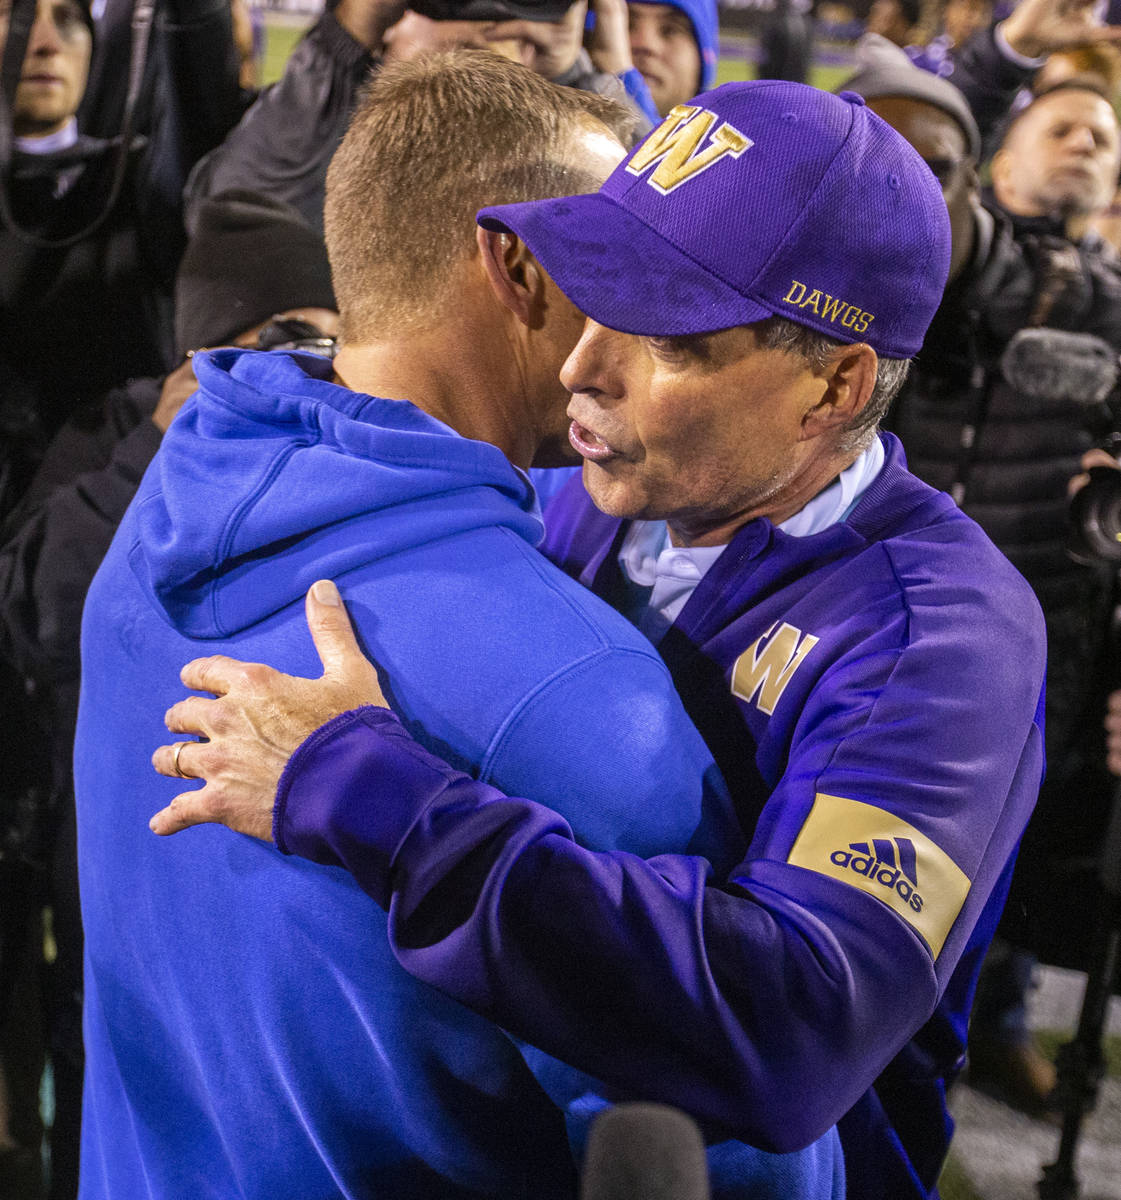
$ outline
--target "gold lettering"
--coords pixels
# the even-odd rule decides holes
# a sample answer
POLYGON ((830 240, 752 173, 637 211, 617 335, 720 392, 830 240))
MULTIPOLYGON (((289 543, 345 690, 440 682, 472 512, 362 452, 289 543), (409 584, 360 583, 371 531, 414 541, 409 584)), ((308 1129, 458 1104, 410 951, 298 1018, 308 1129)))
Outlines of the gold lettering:
POLYGON ((819 640, 784 622, 775 634, 776 622, 737 659, 732 671, 732 693, 738 698, 748 703, 755 702, 758 708, 768 715, 772 713, 795 672, 819 640))
POLYGON ((808 292, 807 285, 797 280, 792 280, 789 290, 783 298, 783 302, 803 309, 810 308, 817 315, 826 319, 831 323, 839 321, 845 327, 860 333, 865 332, 875 316, 827 292, 816 289, 808 292))
POLYGON ((811 307, 816 314, 819 314, 818 304, 821 298, 822 293, 818 289, 814 289, 810 294, 799 306, 802 308, 811 307))
POLYGON ((844 306, 844 302, 840 298, 836 298, 826 294, 825 301, 823 306, 821 315, 827 318, 831 323, 835 321, 840 310, 844 306))

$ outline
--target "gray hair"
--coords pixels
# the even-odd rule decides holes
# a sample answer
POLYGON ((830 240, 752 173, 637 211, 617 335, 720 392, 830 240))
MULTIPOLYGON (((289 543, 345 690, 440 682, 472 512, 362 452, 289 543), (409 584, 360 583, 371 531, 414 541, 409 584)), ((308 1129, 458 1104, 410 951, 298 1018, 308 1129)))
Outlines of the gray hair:
MULTIPOLYGON (((867 404, 841 431, 840 450, 863 450, 872 440, 891 403, 906 379, 911 360, 888 358, 877 355, 876 380, 867 404)), ((846 343, 783 317, 774 316, 759 323, 756 327, 760 344, 763 348, 778 350, 798 356, 814 369, 824 369, 839 350, 845 347, 846 343)))

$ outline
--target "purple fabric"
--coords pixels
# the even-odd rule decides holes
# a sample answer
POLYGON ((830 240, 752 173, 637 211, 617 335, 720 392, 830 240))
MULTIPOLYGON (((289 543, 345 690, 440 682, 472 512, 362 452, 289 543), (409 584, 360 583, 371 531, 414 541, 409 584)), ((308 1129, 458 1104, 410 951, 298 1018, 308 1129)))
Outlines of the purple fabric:
MULTIPOLYGON (((1006 891, 1009 867, 1038 789, 1042 760, 1040 703, 1044 657, 1042 618, 1028 586, 950 500, 907 475, 897 441, 887 438, 887 464, 846 522, 809 538, 789 538, 762 519, 744 526, 699 587, 660 647, 729 784, 752 842, 742 864, 718 876, 701 857, 593 852, 578 845, 561 817, 529 800, 511 799, 454 771, 411 742, 391 716, 359 712, 340 719, 297 752, 284 779, 282 833, 292 852, 345 867, 389 912, 393 951, 406 969, 544 1050, 632 1094, 675 1104, 759 1146, 780 1151, 805 1144, 840 1120, 852 1196, 915 1200, 933 1190, 950 1139, 944 1092, 959 1066, 973 982, 1006 891), (917 865, 898 837, 900 863, 932 901, 947 878, 931 865, 942 854, 970 883, 941 948, 933 950, 911 921, 868 891, 795 861, 794 847, 821 795, 853 799, 902 821, 937 848, 917 865), (817 640, 769 707, 731 694, 736 663, 784 620, 817 640)), ((586 524, 590 503, 572 483, 549 507, 551 550, 566 569, 609 596, 619 523, 603 517, 586 524)), ((835 852, 843 858, 857 839, 840 828, 835 852)))

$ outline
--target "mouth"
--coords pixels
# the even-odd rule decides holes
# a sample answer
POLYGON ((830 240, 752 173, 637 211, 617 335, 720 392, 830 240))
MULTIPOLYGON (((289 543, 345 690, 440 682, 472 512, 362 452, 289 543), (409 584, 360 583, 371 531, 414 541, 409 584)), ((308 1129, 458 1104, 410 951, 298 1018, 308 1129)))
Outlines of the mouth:
POLYGON ((597 434, 574 419, 569 426, 569 441, 576 451, 587 460, 600 463, 620 456, 620 452, 597 434))
POLYGON ((1061 175, 1072 176, 1076 178, 1089 178, 1093 177, 1095 173, 1093 168, 1089 163, 1079 162, 1070 162, 1060 166, 1057 171, 1061 175))

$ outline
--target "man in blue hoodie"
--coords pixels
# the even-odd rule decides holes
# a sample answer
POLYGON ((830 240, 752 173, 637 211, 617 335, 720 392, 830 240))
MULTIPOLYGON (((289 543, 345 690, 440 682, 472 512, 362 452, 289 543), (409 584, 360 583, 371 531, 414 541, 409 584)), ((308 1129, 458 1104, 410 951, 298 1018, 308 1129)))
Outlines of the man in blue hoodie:
MULTIPOLYGON (((149 772, 180 663, 201 652, 276 658, 302 674, 316 661, 299 601, 321 574, 342 579, 370 652, 394 667, 396 700, 424 742, 479 778, 548 797, 590 846, 649 854, 677 848, 726 864, 745 839, 709 752, 682 710, 663 662, 635 629, 538 554, 542 523, 525 469, 564 437, 566 395, 555 375, 583 320, 512 234, 474 230, 473 212, 493 199, 563 194, 600 181, 621 155, 612 105, 479 51, 464 51, 380 72, 330 169, 325 225, 342 330, 337 359, 231 350, 195 355, 200 390, 172 423, 90 591, 83 624, 83 678, 75 761, 86 956, 86 1068, 80 1196, 85 1200, 202 1197, 392 1197, 396 1200, 572 1197, 577 1189, 573 1146, 606 1100, 595 1081, 523 1047, 495 1024, 409 976, 394 959, 385 915, 344 870, 281 856, 273 846, 211 827, 169 841, 151 837, 147 820, 174 792, 149 772)), ((717 1196, 835 1197, 843 1193, 843 1171, 835 1131, 790 1154, 771 1155, 712 1131, 710 1157, 717 1196)), ((430 911, 433 937, 447 933, 438 904, 430 911)))

